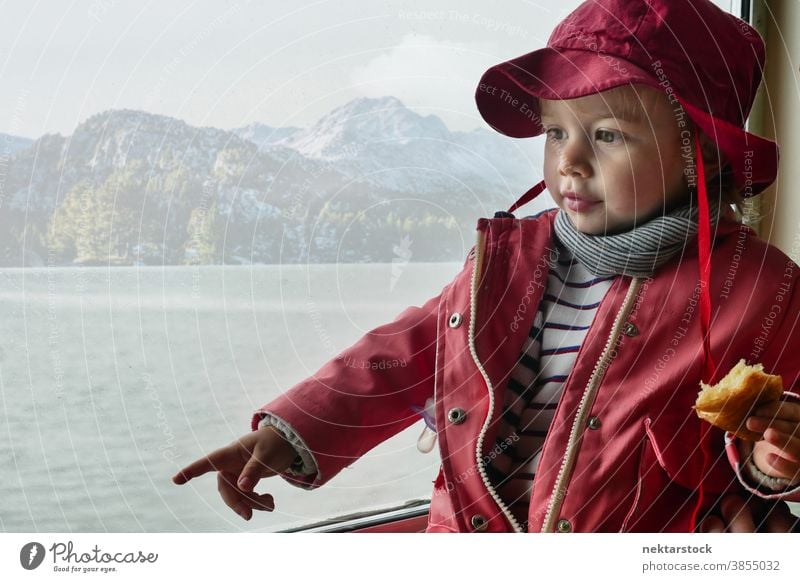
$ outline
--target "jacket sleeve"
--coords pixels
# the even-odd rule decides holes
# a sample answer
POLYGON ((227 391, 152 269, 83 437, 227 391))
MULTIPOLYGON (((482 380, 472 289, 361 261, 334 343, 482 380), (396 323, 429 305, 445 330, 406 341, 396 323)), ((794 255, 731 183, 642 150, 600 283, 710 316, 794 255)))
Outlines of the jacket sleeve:
MULTIPOLYGON (((768 373, 777 374, 782 376, 785 391, 782 399, 800 402, 800 360, 797 356, 800 351, 800 295, 798 295, 798 266, 792 263, 787 266, 785 273, 790 273, 786 283, 787 293, 766 299, 773 302, 769 314, 777 312, 780 318, 771 328, 767 319, 760 324, 760 330, 767 330, 771 332, 761 362, 768 373)), ((735 472, 740 483, 748 492, 765 499, 792 501, 800 501, 800 484, 783 479, 770 478, 762 473, 751 461, 752 444, 741 440, 730 433, 725 434, 725 446, 728 459, 735 472)))
POLYGON ((258 423, 258 429, 270 426, 278 430, 286 441, 290 443, 294 449, 296 453, 295 459, 287 471, 288 475, 314 475, 318 473, 317 463, 312 454, 308 449, 302 439, 293 428, 283 420, 265 412, 260 412, 261 419, 258 423))
POLYGON ((323 365, 314 375, 300 382, 253 414, 251 426, 255 431, 266 416, 278 419, 277 427, 291 430, 294 446, 299 453, 305 448, 317 470, 304 476, 311 469, 306 462, 303 470, 291 470, 280 475, 292 484, 307 489, 314 489, 324 484, 375 446, 421 419, 418 410, 434 392, 439 307, 446 289, 419 307, 410 307, 401 312, 393 321, 369 331, 354 344, 323 365))

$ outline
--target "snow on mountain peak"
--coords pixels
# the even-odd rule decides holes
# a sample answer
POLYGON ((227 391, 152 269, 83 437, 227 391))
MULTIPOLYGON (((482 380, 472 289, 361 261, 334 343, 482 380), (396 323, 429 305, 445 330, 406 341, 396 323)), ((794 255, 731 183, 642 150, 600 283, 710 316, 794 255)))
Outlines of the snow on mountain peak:
POLYGON ((309 128, 293 135, 279 143, 302 153, 305 157, 332 159, 338 158, 377 144, 405 144, 416 139, 449 139, 450 132, 442 121, 434 115, 422 116, 409 109, 397 97, 388 96, 379 98, 360 97, 334 109, 309 128))

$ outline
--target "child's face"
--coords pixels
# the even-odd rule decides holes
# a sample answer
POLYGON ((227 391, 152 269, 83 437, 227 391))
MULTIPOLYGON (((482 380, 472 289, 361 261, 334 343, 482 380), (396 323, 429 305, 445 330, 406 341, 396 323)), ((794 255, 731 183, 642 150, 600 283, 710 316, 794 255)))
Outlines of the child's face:
POLYGON ((558 101, 540 100, 542 123, 546 132, 544 171, 546 185, 559 207, 565 211, 577 229, 588 234, 600 234, 625 231, 663 214, 688 200, 688 190, 683 176, 687 161, 681 156, 681 128, 664 93, 639 85, 636 90, 628 86, 575 99, 558 101))

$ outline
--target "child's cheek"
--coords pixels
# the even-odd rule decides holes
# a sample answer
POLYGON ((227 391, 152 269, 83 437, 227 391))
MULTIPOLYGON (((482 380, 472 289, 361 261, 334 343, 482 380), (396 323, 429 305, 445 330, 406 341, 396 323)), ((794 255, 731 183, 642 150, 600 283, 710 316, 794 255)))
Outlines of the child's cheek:
POLYGON ((604 206, 605 206, 605 211, 608 217, 616 221, 629 222, 627 221, 633 222, 634 217, 635 217, 636 205, 632 200, 611 195, 606 198, 604 206))
POLYGON ((549 192, 554 195, 557 191, 558 183, 558 162, 557 155, 553 154, 548 146, 545 152, 543 167, 544 179, 549 192))

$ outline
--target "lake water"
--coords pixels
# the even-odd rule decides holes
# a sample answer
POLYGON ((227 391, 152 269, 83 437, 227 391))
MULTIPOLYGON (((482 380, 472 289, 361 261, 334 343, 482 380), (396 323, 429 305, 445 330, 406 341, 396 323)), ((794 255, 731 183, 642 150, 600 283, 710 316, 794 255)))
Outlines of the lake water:
POLYGON ((306 376, 373 327, 390 320, 410 304, 420 304, 437 293, 459 271, 461 264, 398 264, 229 267, 105 268, 52 268, 0 271, 0 327, 4 336, 0 348, 0 468, 0 531, 90 532, 271 531, 372 507, 380 507, 429 496, 439 463, 436 452, 424 455, 415 448, 422 421, 373 450, 322 488, 309 493, 275 478, 263 481, 259 489, 275 495, 276 511, 256 514, 249 523, 238 518, 218 497, 215 477, 209 475, 177 488, 169 477, 187 463, 249 431, 251 412, 306 376))

